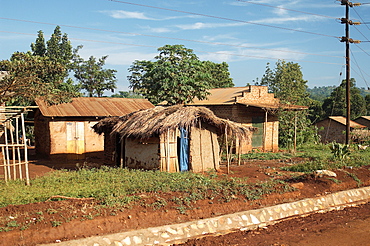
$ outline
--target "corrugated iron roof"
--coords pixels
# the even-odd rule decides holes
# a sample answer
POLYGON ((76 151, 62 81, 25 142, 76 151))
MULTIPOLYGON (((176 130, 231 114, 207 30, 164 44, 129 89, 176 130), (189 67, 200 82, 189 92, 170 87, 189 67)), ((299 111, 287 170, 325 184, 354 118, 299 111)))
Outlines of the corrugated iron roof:
POLYGON ((362 116, 358 118, 356 119, 358 119, 362 118, 367 120, 370 121, 370 116, 362 116))
POLYGON ((43 100, 35 100, 43 116, 50 117, 88 117, 93 116, 93 117, 116 116, 122 116, 132 112, 137 111, 143 109, 153 108, 155 106, 146 99, 120 98, 111 98, 105 97, 101 98, 95 97, 81 97, 77 98, 73 98, 72 102, 55 105, 48 106, 43 100))
POLYGON ((232 87, 228 88, 221 88, 211 89, 207 91, 211 94, 206 98, 208 99, 202 100, 194 99, 193 103, 188 104, 190 105, 219 105, 230 104, 234 104, 236 103, 236 99, 237 97, 241 97, 243 94, 243 92, 248 92, 248 88, 246 87, 232 87))
MULTIPOLYGON (((337 122, 343 125, 346 125, 346 117, 340 116, 329 116, 328 118, 337 122)), ((366 128, 366 126, 360 124, 354 121, 350 120, 350 127, 353 128, 366 128)))
POLYGON ((276 109, 283 108, 289 110, 301 110, 308 109, 308 106, 290 105, 283 105, 277 102, 280 100, 276 99, 269 102, 264 102, 248 101, 248 94, 250 91, 250 87, 231 87, 229 88, 221 88, 211 89, 207 91, 211 94, 204 100, 195 99, 188 105, 198 106, 217 105, 240 104, 254 107, 270 109, 276 109))

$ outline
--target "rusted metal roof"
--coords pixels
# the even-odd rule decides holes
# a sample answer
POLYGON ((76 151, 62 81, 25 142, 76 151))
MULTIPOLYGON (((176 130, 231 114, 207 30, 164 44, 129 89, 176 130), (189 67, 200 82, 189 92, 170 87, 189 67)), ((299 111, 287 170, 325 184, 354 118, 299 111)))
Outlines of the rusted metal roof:
POLYGON ((105 97, 101 98, 95 97, 80 97, 78 98, 73 98, 72 102, 55 105, 48 106, 43 100, 36 100, 37 105, 38 105, 42 115, 46 117, 91 117, 118 116, 122 116, 132 112, 137 111, 143 109, 153 108, 155 106, 146 99, 120 98, 111 98, 105 97))
POLYGON ((194 99, 193 103, 190 103, 190 105, 218 105, 231 104, 235 104, 237 100, 236 98, 238 97, 242 97, 243 96, 243 92, 247 92, 249 88, 245 87, 233 87, 229 88, 221 88, 211 89, 207 91, 211 94, 206 98, 208 99, 202 100, 194 99))
MULTIPOLYGON (((343 125, 346 125, 346 117, 340 116, 329 116, 328 118, 331 120, 335 121, 343 125)), ((366 126, 360 124, 354 121, 350 120, 350 127, 353 128, 366 128, 366 126)))
POLYGON ((368 121, 370 121, 370 116, 362 116, 358 118, 355 120, 363 118, 364 119, 368 121))
POLYGON ((247 106, 269 109, 277 109, 282 108, 288 110, 304 110, 309 108, 307 106, 293 105, 286 105, 280 104, 279 99, 273 97, 273 93, 267 93, 267 86, 265 89, 265 97, 258 100, 249 97, 252 95, 251 90, 260 87, 266 87, 264 86, 249 86, 247 87, 241 87, 221 88, 211 89, 207 91, 211 94, 204 100, 200 100, 196 99, 188 105, 198 106, 217 105, 222 105, 241 104, 247 106))

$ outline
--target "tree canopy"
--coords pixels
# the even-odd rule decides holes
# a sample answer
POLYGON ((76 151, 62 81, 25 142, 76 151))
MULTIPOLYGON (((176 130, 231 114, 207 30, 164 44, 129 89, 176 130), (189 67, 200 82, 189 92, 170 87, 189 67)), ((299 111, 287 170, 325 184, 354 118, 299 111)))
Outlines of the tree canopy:
POLYGON ((86 91, 90 97, 96 96, 101 97, 104 91, 109 90, 113 91, 116 87, 116 78, 115 73, 118 71, 111 69, 104 69, 103 67, 108 56, 104 56, 96 60, 96 58, 90 55, 90 58, 86 61, 79 57, 75 60, 74 69, 75 73, 74 75, 76 79, 80 82, 80 88, 86 91))
MULTIPOLYGON (((269 62, 267 65, 265 73, 262 78, 260 83, 255 83, 258 85, 263 85, 268 86, 269 90, 284 104, 291 104, 309 106, 312 102, 307 91, 307 81, 303 79, 303 75, 299 64, 291 62, 287 62, 279 60, 275 63, 275 68, 271 70, 269 62)), ((311 122, 308 118, 308 112, 304 111, 292 112, 294 111, 280 111, 278 115, 279 119, 279 144, 285 147, 293 147, 294 131, 295 125, 296 123, 297 137, 297 144, 300 144, 310 140, 316 137, 315 132, 310 126, 311 122)))
POLYGON ((31 104, 34 99, 38 97, 42 97, 47 101, 56 103, 68 100, 69 97, 74 96, 74 91, 64 90, 62 86, 63 79, 65 72, 64 66, 57 62, 50 60, 47 56, 44 57, 33 55, 29 52, 27 53, 15 52, 9 60, 0 61, 0 71, 6 71, 8 75, 1 80, 0 87, 1 103, 7 102, 9 104, 27 105, 31 104))
MULTIPOLYGON (((346 112, 347 105, 346 104, 346 82, 347 81, 343 80, 340 86, 334 89, 328 98, 324 100, 322 107, 325 113, 325 116, 342 116, 346 117, 347 113, 346 112)), ((350 118, 355 119, 360 116, 366 115, 367 111, 367 107, 365 98, 361 94, 360 89, 355 86, 356 82, 353 78, 350 81, 350 93, 351 113, 350 118)))
POLYGON ((226 87, 233 85, 231 78, 229 77, 228 66, 226 63, 216 64, 210 61, 204 62, 200 61, 198 57, 194 54, 192 49, 188 49, 182 45, 166 45, 157 49, 159 53, 155 58, 155 62, 143 60, 134 62, 129 69, 131 74, 128 78, 130 85, 133 91, 142 95, 156 105, 165 100, 169 105, 180 104, 185 104, 191 102, 194 98, 205 99, 208 94, 207 89, 221 86, 226 87))
POLYGON ((115 70, 109 69, 103 69, 107 56, 97 59, 92 56, 86 61, 79 56, 78 52, 82 47, 81 45, 74 49, 66 33, 62 34, 60 27, 57 26, 54 31, 49 40, 45 40, 43 31, 38 31, 38 35, 34 43, 30 45, 31 51, 25 53, 19 52, 15 52, 9 60, 0 61, 0 70, 6 72, 7 76, 1 80, 0 87, 1 102, 14 105, 29 105, 38 97, 42 97, 51 104, 69 101, 73 97, 81 96, 80 90, 86 90, 90 96, 96 95, 101 97, 105 90, 111 90, 116 88, 115 70), (71 76, 74 72, 79 83, 75 83, 71 76))

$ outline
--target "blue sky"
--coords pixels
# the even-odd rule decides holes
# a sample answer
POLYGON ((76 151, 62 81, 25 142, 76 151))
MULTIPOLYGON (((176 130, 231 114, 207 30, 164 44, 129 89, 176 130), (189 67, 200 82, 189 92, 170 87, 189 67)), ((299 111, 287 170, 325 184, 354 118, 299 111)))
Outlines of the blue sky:
MULTIPOLYGON (((345 44, 339 41, 344 34, 344 26, 338 19, 344 17, 345 9, 338 1, 330 0, 259 0, 251 1, 229 0, 158 0, 152 1, 144 0, 126 1, 94 0, 63 1, 47 0, 15 0, 9 1, 1 0, 0 19, 0 60, 9 59, 13 51, 30 51, 30 44, 35 41, 38 29, 43 31, 48 40, 56 25, 60 25, 63 33, 67 33, 74 47, 80 44, 84 46, 80 53, 86 59, 92 55, 96 57, 108 55, 106 68, 117 69, 118 90, 128 90, 127 70, 134 60, 152 60, 157 53, 157 48, 167 44, 182 44, 191 49, 202 60, 228 63, 230 72, 236 86, 243 86, 262 76, 268 62, 272 68, 278 59, 299 63, 308 87, 338 85, 345 76, 345 44)), ((349 9, 351 20, 369 23, 350 27, 351 39, 366 41, 359 44, 351 44, 351 77, 356 79, 358 87, 370 87, 370 3, 349 9)))

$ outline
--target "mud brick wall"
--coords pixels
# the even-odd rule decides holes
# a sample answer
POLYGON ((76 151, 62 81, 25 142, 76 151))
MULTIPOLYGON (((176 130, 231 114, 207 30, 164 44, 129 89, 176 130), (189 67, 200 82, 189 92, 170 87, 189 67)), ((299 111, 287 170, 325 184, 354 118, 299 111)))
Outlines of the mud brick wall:
POLYGON ((319 130, 318 133, 321 137, 321 141, 324 143, 332 142, 335 141, 339 143, 345 143, 345 136, 346 126, 335 121, 328 119, 326 119, 316 124, 319 130))

